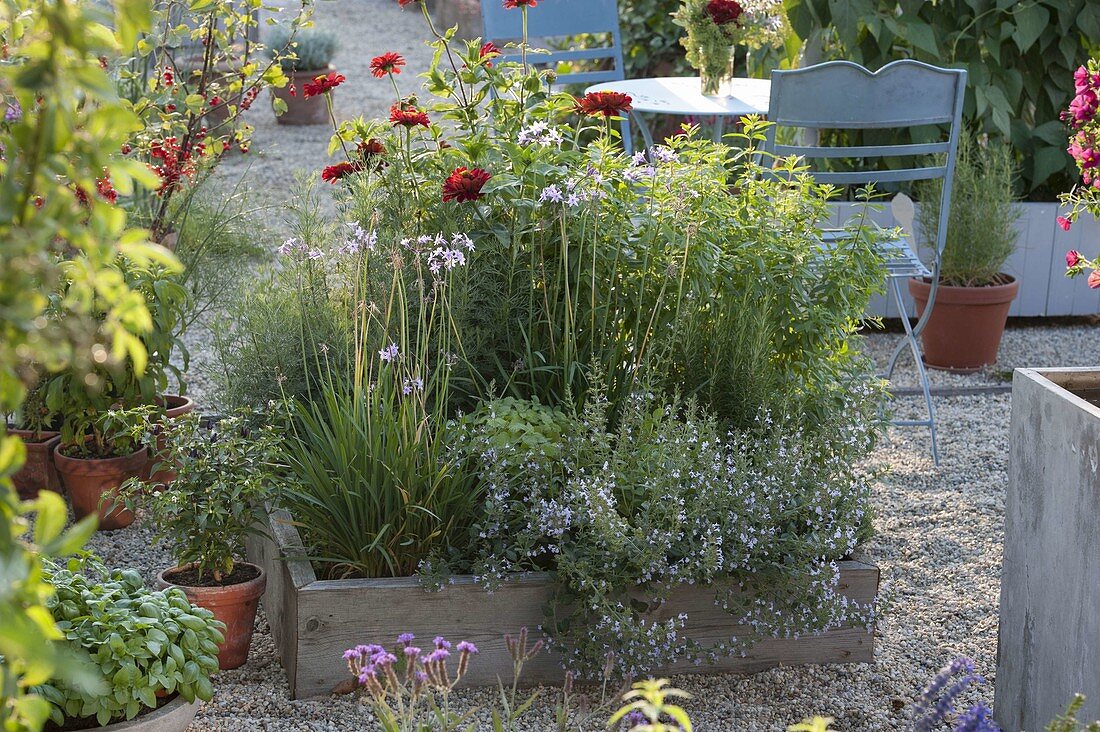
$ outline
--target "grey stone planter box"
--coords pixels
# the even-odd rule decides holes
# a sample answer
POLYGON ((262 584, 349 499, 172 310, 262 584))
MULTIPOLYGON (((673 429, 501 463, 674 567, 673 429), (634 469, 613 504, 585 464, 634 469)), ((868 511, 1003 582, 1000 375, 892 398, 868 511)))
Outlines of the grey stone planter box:
MULTIPOLYGON (((399 633, 409 631, 428 642, 436 635, 475 642, 481 652, 463 682, 476 686, 496 686, 498 679, 511 680, 512 666, 502 635, 527 626, 535 639, 554 589, 553 575, 541 573, 517 577, 490 595, 473 582, 473 577, 460 576, 439 592, 426 592, 415 578, 320 581, 307 561, 281 558, 296 555, 301 543, 299 535, 284 513, 269 517, 266 537, 251 537, 248 543, 248 560, 263 567, 269 577, 263 603, 294 699, 328 694, 350 678, 342 652, 360 643, 393 643, 399 633)), ((862 628, 841 628, 815 636, 761 640, 743 657, 726 658, 713 665, 679 664, 660 673, 752 672, 780 665, 873 662, 873 634, 862 628)), ((730 615, 713 604, 714 592, 703 586, 686 586, 675 592, 660 611, 660 620, 688 611, 687 635, 706 645, 735 636, 749 637, 751 629, 732 625, 730 615)), ((879 568, 862 561, 841 561, 841 591, 860 603, 870 603, 878 593, 879 568)), ((556 656, 544 652, 524 668, 525 683, 559 683, 564 676, 556 656)))
POLYGON ((1076 692, 1089 697, 1080 719, 1100 719, 1100 467, 1100 369, 1018 370, 1013 379, 1010 451, 994 716, 1006 732, 1041 729, 1065 708, 1076 692))

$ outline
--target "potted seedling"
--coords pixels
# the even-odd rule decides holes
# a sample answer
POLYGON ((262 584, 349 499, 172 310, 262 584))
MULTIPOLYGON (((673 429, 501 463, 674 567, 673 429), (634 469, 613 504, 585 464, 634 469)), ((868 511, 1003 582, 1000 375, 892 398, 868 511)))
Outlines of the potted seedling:
MULTIPOLYGON (((133 511, 120 503, 118 490, 127 480, 142 475, 147 466, 148 452, 144 444, 145 426, 155 408, 149 406, 130 408, 99 408, 89 406, 81 409, 66 410, 59 442, 54 452, 54 463, 77 519, 97 514, 99 530, 113 530, 129 526, 135 519, 133 511)), ((90 394, 87 399, 93 401, 97 398, 90 394)))
POLYGON ((258 519, 274 473, 273 460, 276 440, 272 427, 249 427, 242 416, 222 420, 210 430, 205 430, 193 414, 162 424, 160 436, 165 448, 161 458, 171 465, 157 465, 156 470, 172 469, 176 477, 168 486, 150 485, 134 479, 123 488, 123 499, 129 508, 141 502, 159 539, 168 542, 179 565, 160 572, 156 581, 159 587, 179 587, 194 604, 207 608, 226 625, 225 638, 217 652, 221 669, 239 668, 247 660, 258 602, 266 586, 266 577, 261 567, 236 559, 242 554, 244 537, 257 532, 258 519))
POLYGON ((279 124, 296 125, 308 125, 325 124, 330 120, 325 96, 307 93, 307 87, 318 77, 325 77, 333 71, 331 61, 337 48, 335 34, 311 27, 292 30, 284 26, 276 26, 271 29, 267 49, 270 54, 282 53, 281 62, 284 73, 289 77, 290 83, 284 87, 272 87, 273 103, 279 124))
POLYGON ((138 571, 108 570, 97 557, 85 553, 62 564, 46 563, 45 576, 54 591, 46 602, 64 645, 75 663, 90 656, 92 663, 77 663, 78 673, 42 684, 33 690, 50 704, 50 729, 66 731, 98 728, 131 732, 183 732, 196 713, 200 700, 209 701, 214 694, 210 678, 218 669, 215 653, 224 628, 209 611, 193 606, 179 590, 155 591, 148 589, 138 571))
POLYGON ((41 383, 31 389, 19 411, 8 416, 8 432, 19 437, 25 445, 26 457, 23 467, 12 478, 21 499, 34 499, 40 490, 44 489, 59 493, 62 488, 54 465, 53 452, 60 440, 60 416, 46 406, 41 383))
MULTIPOLYGON (((1016 225, 1019 213, 1014 203, 1015 166, 1010 149, 1005 144, 982 143, 964 136, 960 142, 950 205, 948 228, 933 311, 922 334, 925 364, 929 367, 963 373, 973 372, 995 362, 1011 304, 1018 292, 1019 282, 1012 276, 1003 272, 1004 264, 1015 248, 1018 236, 1016 225)), ((925 241, 934 241, 939 221, 938 190, 931 184, 918 190, 922 201, 917 222, 925 241)), ((918 316, 925 311, 932 283, 926 278, 909 280, 909 290, 917 305, 918 316)))

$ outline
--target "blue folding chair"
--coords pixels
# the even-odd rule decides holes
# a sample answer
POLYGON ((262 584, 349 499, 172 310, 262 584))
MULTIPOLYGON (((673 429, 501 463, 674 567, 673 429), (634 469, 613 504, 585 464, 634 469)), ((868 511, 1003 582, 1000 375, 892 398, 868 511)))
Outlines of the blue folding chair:
POLYGON ((904 238, 883 243, 889 281, 906 334, 893 353, 884 377, 891 378, 901 354, 908 345, 914 356, 928 412, 927 420, 895 420, 894 425, 930 427, 933 459, 939 466, 934 407, 918 338, 931 315, 938 286, 940 265, 946 238, 953 179, 967 75, 965 70, 939 68, 909 59, 889 63, 874 73, 853 62, 837 61, 795 70, 772 72, 769 118, 775 125, 768 129, 765 149, 779 156, 800 155, 809 161, 829 158, 878 159, 904 156, 916 159, 915 167, 837 172, 817 169, 809 162, 815 180, 822 183, 863 185, 937 179, 943 180, 940 207, 941 212, 930 270, 904 238), (935 142, 891 145, 825 146, 818 144, 777 144, 776 131, 781 128, 805 129, 804 137, 825 129, 843 130, 908 128, 928 125, 948 125, 947 139, 935 142), (910 277, 930 277, 931 287, 927 306, 915 325, 909 322, 900 284, 910 277))
MULTIPOLYGON (((611 45, 597 48, 558 50, 527 57, 530 62, 555 68, 560 62, 588 60, 609 60, 613 68, 560 74, 557 78, 556 84, 592 84, 625 79, 618 11, 616 0, 551 0, 528 8, 528 31, 531 38, 543 39, 591 34, 610 34, 611 45)), ((522 16, 520 10, 504 8, 502 0, 481 0, 484 40, 500 43, 522 39, 522 16)), ((633 152, 629 120, 622 123, 622 143, 628 154, 633 152)), ((518 53, 505 53, 500 60, 511 62, 521 60, 518 53)))

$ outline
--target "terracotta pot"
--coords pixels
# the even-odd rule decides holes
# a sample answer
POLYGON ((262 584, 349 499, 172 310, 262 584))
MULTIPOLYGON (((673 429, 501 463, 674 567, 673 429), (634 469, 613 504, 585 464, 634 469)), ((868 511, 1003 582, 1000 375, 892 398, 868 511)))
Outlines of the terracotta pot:
POLYGON ((243 583, 221 587, 193 587, 175 584, 169 579, 173 573, 188 569, 194 565, 185 565, 162 571, 158 574, 156 582, 157 590, 177 586, 184 592, 191 603, 210 610, 216 619, 226 624, 225 641, 219 647, 218 661, 221 670, 238 668, 247 661, 259 599, 266 589, 266 575, 261 567, 245 562, 237 562, 238 566, 254 567, 259 572, 257 576, 243 583))
POLYGON ((148 451, 145 447, 127 456, 103 459, 87 459, 70 457, 63 454, 59 445, 54 452, 55 466, 68 495, 77 519, 94 514, 99 516, 99 530, 112 530, 126 527, 134 521, 134 513, 113 501, 112 497, 119 486, 129 478, 140 476, 148 463, 148 451))
MULTIPOLYGON (((928 367, 960 373, 972 373, 995 362, 1011 304, 1018 292, 1019 282, 1009 275, 1001 275, 1008 283, 986 287, 964 287, 939 285, 932 314, 921 336, 925 363, 928 367)), ((916 302, 918 317, 924 312, 931 287, 930 281, 922 279, 910 279, 908 284, 910 293, 916 302)))
POLYGON ((62 489, 53 458, 53 452, 60 440, 58 432, 45 432, 37 433, 30 431, 9 428, 8 432, 22 439, 26 449, 26 462, 19 472, 11 477, 21 499, 28 500, 36 498, 40 490, 45 489, 59 494, 62 489))
MULTIPOLYGON (((155 464, 164 460, 167 452, 167 445, 165 439, 158 432, 156 449, 150 452, 148 464, 141 477, 145 482, 165 486, 171 483, 176 477, 176 471, 167 469, 163 469, 154 473, 155 464)), ((165 419, 175 419, 194 411, 196 406, 194 401, 188 397, 177 395, 163 395, 160 399, 161 405, 166 408, 165 419)))
POLYGON ((289 74, 290 82, 287 87, 271 89, 273 95, 287 104, 287 111, 276 118, 278 124, 293 125, 313 125, 330 124, 327 106, 324 96, 315 96, 307 99, 304 95, 304 86, 318 76, 325 75, 334 70, 332 66, 324 69, 303 71, 294 71, 289 74), (290 96, 290 84, 296 88, 295 96, 290 96))

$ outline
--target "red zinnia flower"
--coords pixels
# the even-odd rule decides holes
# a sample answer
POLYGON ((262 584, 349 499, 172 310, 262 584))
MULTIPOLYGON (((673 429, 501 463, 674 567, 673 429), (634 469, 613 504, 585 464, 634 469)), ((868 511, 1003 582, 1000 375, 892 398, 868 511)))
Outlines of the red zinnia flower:
POLYGON ((454 200, 460 202, 474 201, 480 199, 483 195, 481 191, 486 182, 491 178, 491 174, 479 168, 471 169, 464 167, 459 167, 447 178, 443 185, 443 193, 442 200, 445 202, 454 200))
POLYGON ((504 7, 507 9, 516 9, 524 6, 533 7, 537 6, 537 0, 504 0, 504 7))
POLYGON ((600 115, 607 117, 621 116, 625 113, 632 110, 632 98, 627 94, 611 91, 601 91, 599 92, 591 92, 576 100, 575 111, 591 116, 600 115))
POLYGON ((324 168, 321 176, 324 181, 334 184, 339 180, 347 176, 360 171, 362 167, 361 163, 342 162, 324 168))
POLYGON ((370 63, 371 72, 377 78, 382 78, 387 74, 397 74, 401 73, 401 67, 406 65, 406 60, 400 55, 395 52, 389 52, 373 58, 370 63))
POLYGON ((390 115, 390 121, 396 125, 401 125, 410 128, 418 125, 426 127, 430 126, 430 121, 426 112, 417 107, 414 103, 408 102, 400 101, 391 106, 390 115))
POLYGON ((308 82, 304 86, 304 97, 308 98, 329 92, 337 87, 346 80, 344 76, 335 72, 331 72, 324 76, 319 76, 308 82))
MULTIPOLYGON (((484 43, 479 52, 479 58, 483 59, 488 58, 492 58, 501 55, 501 51, 492 41, 484 43)), ((492 67, 492 62, 487 62, 485 66, 492 67)))
POLYGON ((731 23, 739 23, 739 18, 743 11, 742 6, 735 0, 709 0, 706 8, 706 12, 716 25, 725 25, 731 23))

